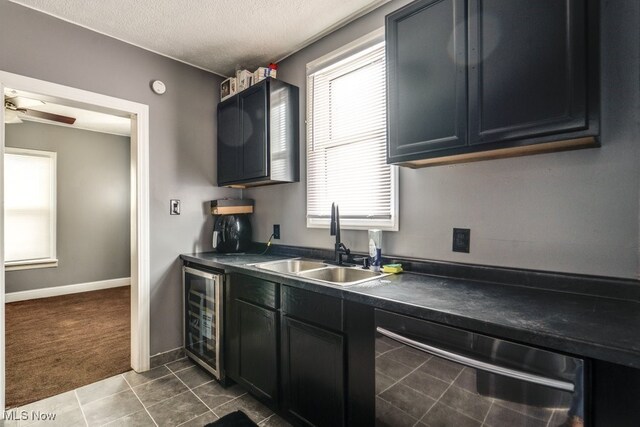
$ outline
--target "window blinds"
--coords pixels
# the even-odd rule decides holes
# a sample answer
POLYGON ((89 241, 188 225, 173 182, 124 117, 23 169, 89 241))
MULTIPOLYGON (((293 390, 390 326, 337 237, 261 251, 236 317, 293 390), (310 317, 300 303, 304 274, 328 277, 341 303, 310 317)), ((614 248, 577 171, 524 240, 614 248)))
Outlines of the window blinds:
POLYGON ((307 221, 309 226, 326 224, 332 201, 339 204, 342 223, 348 226, 377 227, 392 229, 395 223, 395 172, 386 162, 386 103, 384 42, 374 45, 308 75, 307 96, 307 221))
POLYGON ((42 151, 7 148, 4 156, 5 176, 4 188, 5 194, 5 263, 17 263, 41 260, 50 260, 55 258, 55 254, 56 164, 56 153, 42 151))

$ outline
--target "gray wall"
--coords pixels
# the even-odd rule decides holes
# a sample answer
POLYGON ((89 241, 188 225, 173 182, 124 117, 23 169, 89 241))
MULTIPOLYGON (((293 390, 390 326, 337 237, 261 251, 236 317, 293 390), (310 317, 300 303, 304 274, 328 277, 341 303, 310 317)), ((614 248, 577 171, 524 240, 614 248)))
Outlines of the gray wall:
POLYGON ((239 194, 234 190, 215 188, 215 109, 218 101, 220 77, 6 1, 0 1, 0 70, 6 71, 150 105, 150 177, 151 347, 151 355, 181 346, 181 296, 180 253, 211 249, 210 232, 213 224, 205 204, 208 200, 239 194), (167 84, 167 93, 161 97, 151 93, 149 82, 159 78, 167 84), (182 199, 182 215, 169 216, 169 200, 173 198, 182 199))
POLYGON ((57 249, 58 267, 54 268, 11 271, 6 273, 6 293, 126 277, 130 275, 130 138, 126 137, 25 121, 23 124, 6 125, 5 146, 51 151, 57 152, 57 249))
MULTIPOLYGON (((429 168, 417 170, 400 169, 400 232, 384 232, 383 253, 431 259, 632 278, 638 275, 639 195, 639 54, 640 3, 634 0, 602 1, 602 148, 429 168), (470 254, 452 253, 452 227, 471 228, 471 250, 470 254)), ((281 240, 275 243, 327 248, 332 248, 332 240, 327 230, 306 228, 305 213, 305 128, 301 125, 301 182, 249 190, 244 195, 256 199, 256 212, 253 219, 254 237, 265 242, 275 222, 281 224, 281 240)), ((277 77, 300 87, 300 99, 305 100, 305 64, 384 25, 384 16, 407 1, 392 1, 281 62, 277 77)), ((365 231, 345 231, 342 239, 352 249, 367 251, 365 231)), ((301 102, 301 118, 305 118, 305 104, 301 102)))

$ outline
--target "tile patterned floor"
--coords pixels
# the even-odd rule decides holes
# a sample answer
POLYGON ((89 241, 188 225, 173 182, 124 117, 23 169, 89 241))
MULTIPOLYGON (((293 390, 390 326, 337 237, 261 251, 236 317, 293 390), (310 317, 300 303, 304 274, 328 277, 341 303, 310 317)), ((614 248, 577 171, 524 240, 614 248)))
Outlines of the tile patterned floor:
POLYGON ((211 375, 185 358, 140 374, 131 371, 68 392, 8 411, 15 418, 0 424, 6 426, 93 426, 172 427, 176 426, 191 427, 201 427, 233 411, 241 410, 261 426, 277 427, 290 425, 236 385, 225 389, 212 379, 211 375), (55 414, 55 420, 43 420, 49 414, 55 414))
POLYGON ((424 427, 429 426, 488 427, 516 426, 541 427, 557 426, 564 422, 569 404, 568 400, 562 403, 565 407, 561 409, 549 409, 518 404, 495 398, 488 397, 479 393, 476 370, 429 355, 379 335, 376 339, 376 425, 393 427, 412 426, 424 427))

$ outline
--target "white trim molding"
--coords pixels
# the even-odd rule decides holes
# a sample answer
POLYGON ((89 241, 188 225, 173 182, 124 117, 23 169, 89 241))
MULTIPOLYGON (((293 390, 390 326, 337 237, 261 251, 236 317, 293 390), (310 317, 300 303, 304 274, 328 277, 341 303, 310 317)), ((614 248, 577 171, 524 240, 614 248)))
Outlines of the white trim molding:
MULTIPOLYGON (((132 119, 131 148, 131 181, 132 185, 131 220, 131 367, 138 372, 150 370, 150 286, 149 205, 150 192, 149 185, 149 106, 143 104, 11 73, 0 70, 0 93, 4 93, 4 87, 40 94, 45 101, 47 97, 72 107, 87 109, 132 119)), ((4 244, 0 245, 0 412, 5 410, 5 319, 4 244)), ((0 242, 4 241, 4 188, 3 173, 5 138, 4 109, 0 109, 0 242)))
POLYGON ((6 293, 5 298, 5 303, 52 297, 92 291, 127 286, 131 284, 131 278, 118 278, 113 279, 76 284, 53 287, 6 293))

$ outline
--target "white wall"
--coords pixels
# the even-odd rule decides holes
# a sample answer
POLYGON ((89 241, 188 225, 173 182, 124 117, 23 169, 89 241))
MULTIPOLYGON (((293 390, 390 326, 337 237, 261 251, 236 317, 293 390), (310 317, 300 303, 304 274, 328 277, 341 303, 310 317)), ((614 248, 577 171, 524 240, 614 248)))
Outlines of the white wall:
POLYGON ((6 125, 5 146, 57 152, 57 221, 56 239, 58 266, 54 268, 7 271, 5 276, 7 293, 130 277, 130 138, 78 129, 26 121, 21 124, 6 125))
MULTIPOLYGON (((640 3, 634 0, 623 0, 614 2, 602 2, 602 117, 601 148, 429 168, 417 170, 400 169, 400 232, 384 232, 383 253, 430 259, 631 278, 638 276, 639 218, 639 146, 640 90, 639 79, 640 3), (451 252, 453 226, 471 228, 471 253, 465 254, 451 252)), ((282 239, 276 243, 331 249, 333 242, 327 230, 307 229, 305 218, 306 194, 305 125, 301 129, 301 182, 246 190, 245 196, 256 199, 256 212, 253 217, 254 240, 266 242, 274 223, 281 224, 282 239)), ((277 77, 300 87, 301 124, 305 116, 305 64, 384 25, 384 16, 408 1, 396 0, 333 33, 283 61, 277 77)), ((366 231, 344 231, 342 240, 352 249, 366 252, 366 231)))

